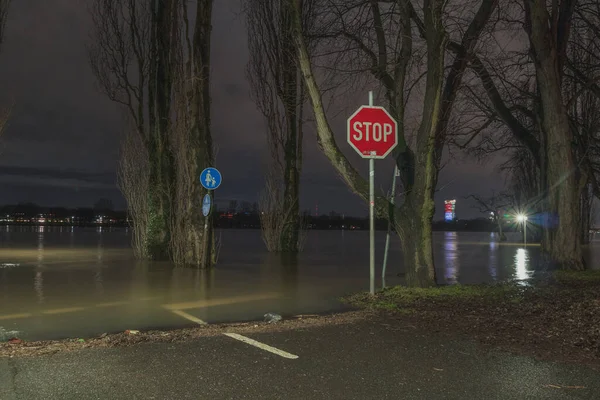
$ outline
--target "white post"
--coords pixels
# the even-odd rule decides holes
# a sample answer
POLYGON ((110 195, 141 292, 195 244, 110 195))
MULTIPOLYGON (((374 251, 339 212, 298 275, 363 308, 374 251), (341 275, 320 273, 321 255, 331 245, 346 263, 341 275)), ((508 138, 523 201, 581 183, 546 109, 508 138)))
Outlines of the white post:
MULTIPOLYGON (((375 229, 374 206, 375 199, 374 192, 375 168, 375 159, 370 157, 369 162, 369 208, 370 230, 370 294, 375 295, 375 229)), ((369 106, 373 106, 373 92, 369 90, 369 106)))
POLYGON ((524 225, 524 245, 526 248, 527 244, 526 229, 527 223, 527 219, 524 219, 523 223, 524 225))
MULTIPOLYGON (((393 221, 388 221, 388 226, 384 254, 382 273, 382 287, 384 290, 386 286, 385 279, 388 256, 390 241, 390 234, 391 228, 393 221)), ((395 203, 396 183, 397 177, 399 173, 398 167, 395 165, 391 192, 390 201, 392 208, 395 203)))

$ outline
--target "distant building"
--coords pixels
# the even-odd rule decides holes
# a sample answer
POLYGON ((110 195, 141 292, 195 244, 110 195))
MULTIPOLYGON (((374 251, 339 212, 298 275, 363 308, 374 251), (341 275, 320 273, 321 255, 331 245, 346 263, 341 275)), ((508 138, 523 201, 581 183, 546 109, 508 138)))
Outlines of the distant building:
POLYGON ((444 201, 445 205, 445 209, 444 220, 447 222, 452 222, 456 220, 456 215, 455 211, 456 205, 456 200, 446 200, 444 201))

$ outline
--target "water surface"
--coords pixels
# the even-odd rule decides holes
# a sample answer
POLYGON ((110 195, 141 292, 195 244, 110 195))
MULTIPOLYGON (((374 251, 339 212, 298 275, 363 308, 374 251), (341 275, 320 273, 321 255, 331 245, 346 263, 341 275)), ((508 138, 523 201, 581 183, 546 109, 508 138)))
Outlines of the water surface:
MULTIPOLYGON (((82 337, 130 329, 178 327, 193 324, 185 315, 201 319, 209 323, 257 319, 268 311, 288 315, 329 311, 340 309, 339 297, 352 292, 369 290, 369 264, 368 231, 309 231, 303 252, 294 261, 266 253, 258 230, 224 230, 219 232, 221 247, 217 269, 208 272, 176 267, 165 262, 144 262, 135 260, 129 246, 130 232, 126 229, 89 229, 65 227, 0 227, 0 338, 6 331, 19 331, 21 337, 29 340, 65 337, 82 337)), ((439 232, 434 234, 434 254, 440 283, 486 283, 516 279, 527 280, 536 272, 539 256, 539 246, 522 247, 517 234, 509 238, 510 243, 498 243, 495 233, 439 232)), ((398 284, 403 271, 399 240, 393 235, 386 278, 386 285, 398 284)), ((376 238, 378 287, 380 288, 385 232, 378 232, 376 238)), ((600 248, 595 240, 586 253, 589 262, 594 264, 600 248)))

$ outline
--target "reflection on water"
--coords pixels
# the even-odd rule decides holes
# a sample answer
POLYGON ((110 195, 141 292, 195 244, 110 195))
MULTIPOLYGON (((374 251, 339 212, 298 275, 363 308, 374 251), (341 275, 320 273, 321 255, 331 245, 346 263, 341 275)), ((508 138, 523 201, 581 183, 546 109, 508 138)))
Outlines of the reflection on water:
POLYGON ((43 287, 44 283, 43 274, 44 250, 44 236, 45 228, 44 226, 36 227, 38 232, 37 239, 37 259, 35 275, 34 282, 34 287, 38 303, 44 303, 45 300, 43 287))
POLYGON ((36 294, 38 304, 39 303, 43 303, 45 299, 44 297, 43 286, 43 272, 41 271, 36 271, 34 281, 34 287, 36 294))
POLYGON ((515 279, 521 281, 525 281, 532 277, 532 271, 528 271, 528 261, 529 261, 528 257, 527 250, 523 248, 519 248, 516 252, 515 259, 515 279))
POLYGON ((498 246, 497 242, 498 238, 495 232, 490 233, 489 254, 488 268, 490 276, 492 281, 497 281, 497 258, 498 246))
POLYGON ((446 283, 451 284, 457 284, 457 275, 459 267, 459 263, 458 242, 457 232, 444 232, 444 247, 445 275, 446 283))
MULTIPOLYGON (((0 231, 0 318, 4 327, 27 332, 32 337, 62 336, 66 327, 72 335, 86 335, 135 328, 179 326, 187 321, 168 311, 171 306, 209 322, 255 319, 270 311, 285 315, 326 311, 341 307, 337 299, 344 294, 368 290, 369 280, 368 231, 309 231, 304 253, 294 256, 266 253, 258 231, 228 230, 222 232, 223 245, 217 269, 209 271, 176 267, 166 262, 147 262, 135 260, 129 247, 130 233, 124 229, 90 229, 50 227, 15 227, 0 231), (53 315, 56 310, 75 308, 85 311, 53 315), (6 320, 2 316, 23 314, 31 317, 6 320), (1 269, 3 263, 19 266, 1 269)), ((494 233, 434 232, 434 256, 441 283, 476 283, 529 279, 538 267, 539 247, 534 246, 523 249, 517 238, 509 238, 509 242, 502 244, 494 233)), ((393 236, 390 245, 387 284, 392 285, 402 282, 396 275, 403 272, 399 239, 393 236)), ((385 242, 385 231, 376 234, 377 269, 375 276, 379 277, 385 242)), ((588 255, 588 264, 593 265, 597 246, 593 245, 588 255)))

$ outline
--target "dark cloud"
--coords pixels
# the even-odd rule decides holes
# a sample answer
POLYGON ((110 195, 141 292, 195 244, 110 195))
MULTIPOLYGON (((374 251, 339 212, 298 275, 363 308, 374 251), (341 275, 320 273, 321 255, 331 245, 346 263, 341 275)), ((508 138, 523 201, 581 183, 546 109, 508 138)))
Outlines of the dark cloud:
POLYGON ((109 186, 114 189, 115 183, 115 176, 111 173, 85 173, 80 171, 70 170, 56 170, 27 167, 7 166, 0 166, 0 179, 14 178, 19 180, 30 179, 34 178, 44 180, 50 180, 56 182, 68 180, 69 181, 75 181, 84 183, 88 186, 105 187, 109 186))
MULTIPOLYGON (((85 46, 90 28, 90 21, 85 0, 20 0, 13 2, 7 26, 6 39, 0 59, 0 105, 15 104, 12 119, 0 146, 0 203, 30 201, 48 205, 89 206, 101 197, 110 197, 118 207, 124 203, 114 183, 123 120, 119 108, 98 91, 92 74, 88 66, 85 46)), ((239 0, 215 0, 213 27, 212 68, 213 133, 218 150, 217 165, 223 172, 224 182, 216 197, 222 202, 232 199, 255 201, 261 189, 268 164, 264 121, 251 100, 245 72, 248 53, 244 21, 239 12, 239 0)), ((349 191, 317 147, 315 133, 308 128, 305 137, 305 152, 302 182, 302 208, 327 212, 334 209, 342 213, 366 215, 366 206, 349 191)), ((443 198, 460 198, 470 193, 484 193, 503 185, 492 164, 477 165, 472 162, 453 162, 440 175, 440 189, 436 195, 437 217, 441 219, 443 198)), ((345 117, 366 100, 366 93, 358 93, 352 98, 336 99, 332 125, 340 147, 363 175, 367 177, 367 164, 345 142, 345 117)), ((377 163, 377 187, 386 192, 390 186, 393 167, 391 159, 377 163)), ((467 202, 459 200, 458 215, 468 217, 476 214, 467 202)))

